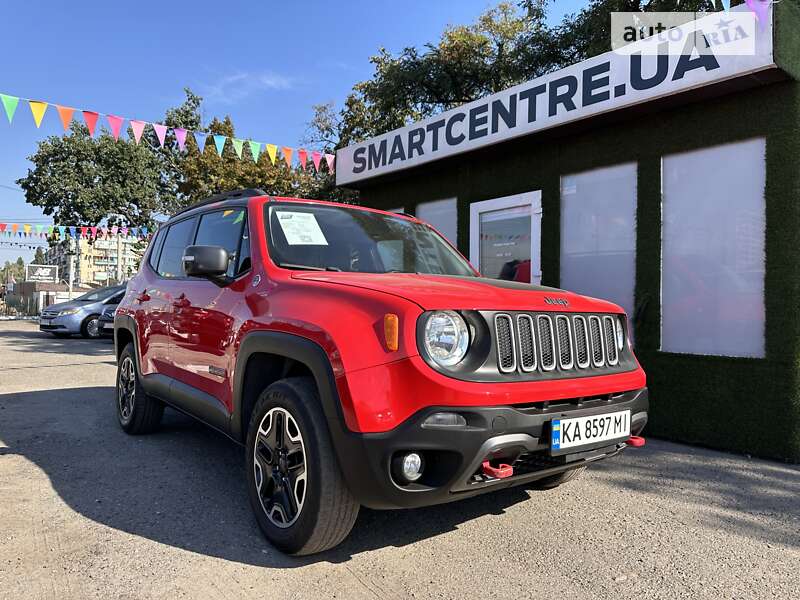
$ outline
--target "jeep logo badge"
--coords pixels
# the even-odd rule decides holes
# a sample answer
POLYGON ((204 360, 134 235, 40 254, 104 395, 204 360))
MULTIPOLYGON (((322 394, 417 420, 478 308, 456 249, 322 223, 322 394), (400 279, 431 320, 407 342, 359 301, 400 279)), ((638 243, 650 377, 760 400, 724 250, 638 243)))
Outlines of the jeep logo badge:
POLYGON ((551 305, 558 305, 566 307, 570 304, 566 299, 562 298, 557 298, 545 297, 544 300, 545 303, 551 305))

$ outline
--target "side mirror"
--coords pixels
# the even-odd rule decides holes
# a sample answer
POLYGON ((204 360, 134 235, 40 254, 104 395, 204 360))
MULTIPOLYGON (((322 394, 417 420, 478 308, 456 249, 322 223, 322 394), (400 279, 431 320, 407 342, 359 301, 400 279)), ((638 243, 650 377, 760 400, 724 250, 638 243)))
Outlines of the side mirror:
POLYGON ((187 247, 182 258, 184 271, 187 276, 200 277, 206 278, 218 283, 223 282, 228 269, 229 261, 229 257, 228 253, 224 248, 216 246, 207 246, 197 245, 187 247))

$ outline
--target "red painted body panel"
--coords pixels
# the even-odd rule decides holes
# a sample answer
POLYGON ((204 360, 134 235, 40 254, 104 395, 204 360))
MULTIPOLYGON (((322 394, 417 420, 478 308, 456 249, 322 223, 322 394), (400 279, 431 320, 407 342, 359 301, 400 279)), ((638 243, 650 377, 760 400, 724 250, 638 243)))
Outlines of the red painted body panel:
MULTIPOLYGON (((444 276, 405 274, 379 274, 298 272, 277 267, 268 257, 263 214, 266 197, 250 198, 248 205, 253 270, 225 288, 207 281, 183 279, 173 280, 161 279, 144 260, 139 274, 129 283, 128 292, 119 312, 133 316, 137 324, 141 371, 144 375, 157 372, 174 377, 217 398, 229 412, 233 410, 233 388, 237 350, 242 339, 255 329, 291 333, 313 341, 323 348, 331 362, 347 427, 356 432, 388 431, 425 406, 488 406, 527 403, 634 390, 645 386, 645 376, 640 367, 628 373, 575 379, 509 383, 479 383, 462 381, 437 373, 418 355, 415 323, 424 310, 452 309, 602 312, 623 313, 615 304, 561 291, 520 291, 444 276), (400 325, 399 350, 390 352, 383 340, 383 318, 386 313, 398 314, 400 325), (545 303, 545 297, 567 299, 568 308, 545 303)), ((311 202, 299 200, 277 199, 281 201, 311 202)))

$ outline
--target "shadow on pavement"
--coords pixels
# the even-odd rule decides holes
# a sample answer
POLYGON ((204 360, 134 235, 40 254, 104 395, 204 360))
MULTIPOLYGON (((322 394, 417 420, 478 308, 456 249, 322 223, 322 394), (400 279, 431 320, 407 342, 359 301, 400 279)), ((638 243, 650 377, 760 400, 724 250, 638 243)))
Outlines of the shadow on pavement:
POLYGON ((402 546, 455 529, 462 523, 485 514, 502 513, 504 509, 531 497, 524 489, 505 490, 453 504, 411 511, 362 511, 350 537, 339 547, 323 554, 302 558, 287 557, 271 547, 262 535, 252 515, 245 488, 243 450, 235 443, 174 410, 166 411, 162 430, 154 435, 133 437, 124 434, 116 422, 113 387, 87 387, 0 395, 0 442, 0 462, 8 455, 19 455, 36 464, 48 477, 56 493, 73 510, 98 523, 179 548, 252 565, 287 568, 324 561, 337 563, 347 561, 353 554, 387 546, 402 546))
POLYGON ((41 353, 67 354, 85 356, 102 356, 112 354, 113 342, 111 337, 96 339, 97 340, 85 339, 78 335, 65 338, 58 338, 49 333, 43 332, 33 329, 0 330, 0 343, 20 352, 33 351, 41 353))

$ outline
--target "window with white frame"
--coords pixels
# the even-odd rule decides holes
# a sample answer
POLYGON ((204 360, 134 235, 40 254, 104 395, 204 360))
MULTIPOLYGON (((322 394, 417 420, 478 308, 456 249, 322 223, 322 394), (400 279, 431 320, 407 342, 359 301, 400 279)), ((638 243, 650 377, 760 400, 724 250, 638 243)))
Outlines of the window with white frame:
POLYGON ((635 277, 636 243, 637 163, 628 163, 565 176, 561 180, 561 237, 560 282, 562 288, 583 294, 612 301, 623 307, 629 315, 633 315, 635 277))
POLYGON ((766 141, 761 138, 663 157, 662 168, 662 351, 682 353, 763 358, 765 352, 764 328, 765 220, 766 141))
POLYGON ((455 246, 457 243, 457 199, 455 198, 441 200, 421 203, 417 205, 415 215, 419 218, 433 226, 436 229, 455 246))

